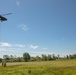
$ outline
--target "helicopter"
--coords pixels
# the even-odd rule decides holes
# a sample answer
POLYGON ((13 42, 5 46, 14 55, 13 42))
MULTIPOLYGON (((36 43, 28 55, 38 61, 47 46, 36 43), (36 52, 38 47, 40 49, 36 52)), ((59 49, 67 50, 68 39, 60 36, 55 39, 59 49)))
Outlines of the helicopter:
POLYGON ((3 16, 8 15, 12 14, 13 13, 8 13, 6 14, 0 15, 0 21, 2 22, 3 21, 7 21, 7 18, 3 16))

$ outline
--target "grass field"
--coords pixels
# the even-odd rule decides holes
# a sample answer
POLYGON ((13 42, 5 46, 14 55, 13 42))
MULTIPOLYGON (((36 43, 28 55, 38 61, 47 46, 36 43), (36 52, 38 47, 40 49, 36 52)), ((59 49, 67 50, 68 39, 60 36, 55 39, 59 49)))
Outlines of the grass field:
POLYGON ((7 67, 2 67, 0 63, 0 75, 76 75, 76 60, 57 60, 55 61, 48 61, 34 62, 21 62, 11 63, 7 63, 7 67))

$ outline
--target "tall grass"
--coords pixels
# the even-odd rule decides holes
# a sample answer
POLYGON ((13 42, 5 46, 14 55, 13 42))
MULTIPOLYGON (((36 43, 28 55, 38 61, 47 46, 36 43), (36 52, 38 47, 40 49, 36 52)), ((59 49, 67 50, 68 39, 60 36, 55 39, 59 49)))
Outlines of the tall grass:
POLYGON ((76 60, 58 60, 56 61, 46 61, 42 62, 44 61, 40 62, 28 62, 14 63, 7 63, 7 67, 2 67, 0 63, 0 75, 76 75, 76 60))

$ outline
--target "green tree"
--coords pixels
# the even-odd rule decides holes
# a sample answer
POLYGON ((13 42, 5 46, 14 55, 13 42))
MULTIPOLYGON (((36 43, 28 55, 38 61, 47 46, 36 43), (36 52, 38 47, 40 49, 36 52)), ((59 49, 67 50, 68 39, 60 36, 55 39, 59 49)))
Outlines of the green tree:
POLYGON ((23 58, 25 62, 28 62, 30 60, 30 56, 29 53, 25 52, 24 54, 23 52, 23 58))
POLYGON ((36 58, 35 57, 31 57, 30 60, 31 61, 36 61, 36 58))
POLYGON ((36 61, 41 61, 41 57, 37 56, 36 57, 36 61))
POLYGON ((58 60, 60 57, 60 55, 57 55, 58 60))
POLYGON ((0 64, 2 62, 2 58, 0 58, 0 64))
POLYGON ((52 59, 51 55, 48 55, 47 58, 47 60, 52 60, 52 59))
POLYGON ((57 58, 54 53, 52 56, 53 61, 54 60, 57 58))
POLYGON ((74 59, 76 59, 76 54, 73 55, 74 59))
POLYGON ((69 59, 73 59, 73 55, 69 55, 69 59))
POLYGON ((9 57, 11 62, 14 62, 15 59, 13 55, 10 55, 9 57))
POLYGON ((9 56, 8 55, 3 55, 3 59, 7 59, 5 60, 9 59, 9 56))
POLYGON ((66 58, 69 59, 69 56, 67 54, 66 58))
POLYGON ((47 61, 47 56, 43 54, 42 55, 42 59, 43 61, 47 61))

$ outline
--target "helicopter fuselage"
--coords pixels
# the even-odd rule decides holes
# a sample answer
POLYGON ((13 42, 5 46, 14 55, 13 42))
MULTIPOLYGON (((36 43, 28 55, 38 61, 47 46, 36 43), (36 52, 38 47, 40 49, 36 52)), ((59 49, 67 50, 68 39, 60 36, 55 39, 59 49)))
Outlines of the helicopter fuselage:
POLYGON ((6 21, 8 20, 4 17, 0 15, 0 21, 6 21))

